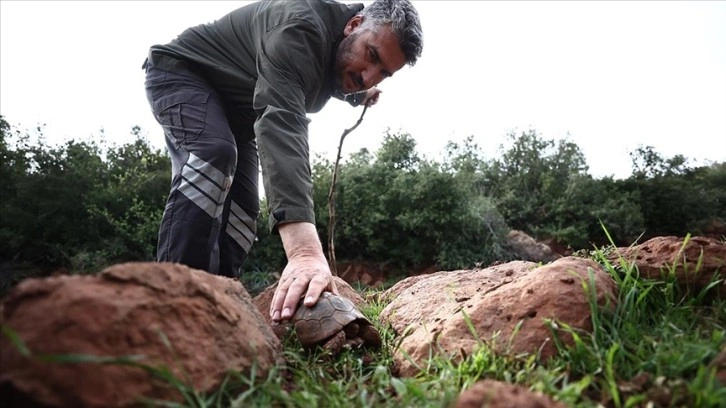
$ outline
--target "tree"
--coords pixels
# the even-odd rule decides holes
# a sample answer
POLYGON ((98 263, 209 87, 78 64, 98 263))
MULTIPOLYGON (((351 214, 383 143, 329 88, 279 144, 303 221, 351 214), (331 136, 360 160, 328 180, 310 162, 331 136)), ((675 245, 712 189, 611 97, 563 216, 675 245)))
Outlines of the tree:
POLYGON ((135 126, 131 131, 136 140, 126 144, 109 148, 105 154, 108 167, 104 186, 88 198, 86 205, 90 220, 106 238, 104 247, 95 249, 98 258, 115 261, 142 260, 148 261, 155 259, 158 230, 170 184, 170 161, 165 151, 152 148, 139 127, 135 126))
POLYGON ((632 176, 636 178, 651 178, 659 176, 683 175, 692 169, 688 165, 688 159, 681 155, 676 155, 668 159, 666 159, 651 146, 640 146, 634 151, 629 153, 632 163, 632 176))
MULTIPOLYGON (((457 268, 471 266, 476 262, 488 263, 508 257, 504 247, 504 240, 508 230, 493 204, 481 192, 471 188, 471 169, 458 171, 451 167, 421 158, 416 152, 415 140, 408 134, 388 134, 374 155, 363 149, 355 154, 341 167, 337 200, 338 228, 335 246, 341 259, 369 261, 392 264, 400 268, 415 268, 435 264, 445 268, 457 268)), ((313 166, 329 172, 328 166, 313 166)), ((317 190, 317 183, 324 178, 315 176, 317 190)), ((318 211, 317 215, 319 224, 321 219, 318 211)), ((315 196, 323 196, 322 191, 315 196)))
POLYGON ((552 234, 566 226, 559 224, 563 218, 560 212, 572 210, 561 208, 562 199, 574 181, 587 174, 587 166, 584 156, 577 145, 566 140, 561 140, 556 144, 551 140, 544 140, 533 130, 518 135, 512 131, 507 136, 512 145, 507 149, 500 145, 501 158, 493 160, 484 173, 485 186, 488 192, 494 199, 497 207, 503 215, 507 223, 516 229, 520 229, 536 236, 552 234))
POLYGON ((78 270, 93 270, 111 263, 130 260, 153 260, 157 228, 169 184, 169 163, 162 152, 151 149, 138 128, 132 130, 138 138, 135 142, 104 151, 97 142, 69 140, 59 146, 48 146, 44 140, 43 129, 40 125, 34 133, 13 131, 4 120, 0 122, 2 133, 2 162, 3 196, 0 219, 0 237, 5 244, 0 250, 0 256, 4 261, 29 262, 37 267, 51 269, 66 266, 78 270))

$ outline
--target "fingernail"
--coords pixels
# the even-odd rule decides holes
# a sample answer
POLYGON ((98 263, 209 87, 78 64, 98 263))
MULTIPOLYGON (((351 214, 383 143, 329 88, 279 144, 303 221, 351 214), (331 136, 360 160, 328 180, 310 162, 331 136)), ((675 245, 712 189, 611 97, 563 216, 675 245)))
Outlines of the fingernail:
POLYGON ((279 321, 280 319, 280 312, 278 311, 274 311, 272 315, 272 320, 275 321, 279 321))
POLYGON ((288 318, 292 315, 291 314, 290 308, 284 308, 282 312, 282 318, 288 318))
POLYGON ((306 296, 304 303, 307 305, 309 305, 313 303, 314 302, 314 298, 312 296, 308 296, 307 298, 306 296))

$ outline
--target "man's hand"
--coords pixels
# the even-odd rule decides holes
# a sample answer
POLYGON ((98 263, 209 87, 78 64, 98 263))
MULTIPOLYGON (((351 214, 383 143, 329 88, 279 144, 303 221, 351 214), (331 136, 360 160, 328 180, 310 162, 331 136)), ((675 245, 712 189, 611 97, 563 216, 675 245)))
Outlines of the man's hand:
POLYGON ((364 98, 361 104, 370 107, 374 105, 378 102, 379 96, 382 91, 376 87, 375 87, 368 89, 364 98))
POLYGON ((288 262, 281 276, 271 304, 270 315, 273 321, 277 321, 290 319, 294 314, 300 299, 305 296, 304 305, 313 306, 318 300, 322 292, 326 290, 338 294, 337 290, 333 281, 329 266, 325 257, 314 225, 306 222, 293 222, 279 225, 278 229, 288 258, 288 262))

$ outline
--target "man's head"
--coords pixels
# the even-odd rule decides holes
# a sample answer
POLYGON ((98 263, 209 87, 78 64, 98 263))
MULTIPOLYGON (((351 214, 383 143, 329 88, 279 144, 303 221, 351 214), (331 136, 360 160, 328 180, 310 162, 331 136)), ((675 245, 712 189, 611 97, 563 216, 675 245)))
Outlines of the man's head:
POLYGON ((369 89, 392 75, 406 64, 413 66, 421 54, 423 43, 421 26, 417 12, 408 0, 377 0, 348 21, 344 29, 344 37, 337 50, 335 67, 337 75, 337 84, 342 93, 349 93, 369 89))

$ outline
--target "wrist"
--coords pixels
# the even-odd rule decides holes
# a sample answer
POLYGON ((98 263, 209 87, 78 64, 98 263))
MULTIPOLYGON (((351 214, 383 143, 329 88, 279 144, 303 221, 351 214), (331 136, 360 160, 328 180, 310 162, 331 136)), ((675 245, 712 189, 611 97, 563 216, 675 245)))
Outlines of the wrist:
POLYGON ((314 224, 307 222, 290 222, 278 225, 278 229, 288 260, 300 258, 318 258, 325 259, 322 249, 322 245, 319 238, 314 224))

